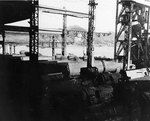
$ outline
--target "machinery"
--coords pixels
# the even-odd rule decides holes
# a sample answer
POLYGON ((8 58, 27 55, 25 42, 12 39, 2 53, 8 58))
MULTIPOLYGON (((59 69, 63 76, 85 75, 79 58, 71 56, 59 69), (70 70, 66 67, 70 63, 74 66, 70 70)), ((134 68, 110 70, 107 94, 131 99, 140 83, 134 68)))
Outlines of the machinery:
POLYGON ((121 70, 119 73, 113 72, 107 72, 99 73, 97 68, 95 67, 89 69, 85 68, 81 68, 80 77, 76 78, 71 78, 65 79, 57 73, 47 75, 42 79, 46 82, 45 89, 45 96, 42 98, 48 103, 43 103, 47 108, 42 109, 48 112, 48 114, 53 114, 54 112, 58 115, 56 116, 50 115, 50 119, 58 120, 57 117, 58 116, 61 117, 61 120, 69 121, 73 121, 77 120, 82 121, 126 121, 148 121, 150 116, 148 112, 149 112, 149 95, 150 81, 130 81, 128 76, 127 76, 125 71, 121 70))
POLYGON ((77 120, 82 121, 109 121, 136 121, 134 120, 143 121, 149 121, 149 104, 150 102, 149 97, 150 82, 141 80, 135 81, 131 81, 130 79, 123 70, 119 72, 111 72, 107 71, 99 73, 97 67, 87 68, 81 68, 81 72, 79 77, 70 77, 70 72, 68 63, 60 63, 56 61, 39 61, 34 65, 28 61, 23 61, 18 57, 14 57, 7 55, 1 55, 0 58, 0 78, 4 79, 0 83, 1 86, 0 91, 0 95, 5 102, 0 103, 1 108, 0 109, 4 109, 1 114, 1 119, 14 120, 12 119, 19 120, 40 120, 73 121, 77 120), (9 117, 5 117, 6 113, 10 115, 9 117), (13 113, 13 116, 11 115, 10 109, 13 113))

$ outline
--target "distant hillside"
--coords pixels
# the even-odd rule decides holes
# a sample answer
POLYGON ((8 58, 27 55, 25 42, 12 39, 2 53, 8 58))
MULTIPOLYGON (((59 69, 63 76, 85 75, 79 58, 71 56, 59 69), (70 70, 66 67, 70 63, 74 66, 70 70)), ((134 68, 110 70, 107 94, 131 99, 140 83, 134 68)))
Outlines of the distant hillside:
MULTIPOLYGON (((85 45, 86 43, 87 38, 87 34, 85 34, 83 38, 82 34, 77 33, 73 32, 74 31, 85 31, 85 32, 87 31, 83 28, 77 25, 73 25, 75 26, 70 26, 69 25, 68 30, 73 30, 67 34, 67 44, 68 44, 85 45)), ((99 34, 94 34, 94 45, 99 46, 113 46, 114 44, 115 33, 113 32, 108 32, 108 34, 106 33, 107 34, 103 34, 97 35, 99 34)), ((21 44, 29 44, 29 34, 27 33, 20 32, 22 33, 16 32, 18 33, 12 32, 7 32, 6 35, 6 42, 9 42, 21 44)), ((53 34, 47 33, 40 33, 39 36, 39 42, 42 43, 47 43, 52 41, 52 38, 53 34)), ((55 35, 57 42, 62 42, 62 38, 61 35, 57 35, 59 34, 55 35)))
POLYGON ((74 26, 70 26, 66 29, 70 30, 81 31, 87 31, 87 30, 77 25, 72 25, 74 26))
MULTIPOLYGON (((101 34, 99 35, 95 33, 94 36, 94 45, 99 46, 114 46, 115 33, 113 32, 106 32, 106 34, 101 34)), ((75 36, 74 38, 74 42, 76 42, 73 44, 83 45, 81 44, 86 44, 86 38, 79 39, 81 38, 77 36, 79 35, 75 36)), ((68 27, 68 30, 82 31, 86 31, 84 32, 88 31, 83 28, 79 26, 75 25, 73 26, 68 27)))
MULTIPOLYGON (((8 43, 25 44, 26 45, 30 44, 29 43, 29 34, 25 32, 6 32, 6 34, 5 41, 8 43)), ((52 41, 52 38, 53 34, 47 33, 40 33, 39 36, 39 42, 42 43, 42 42, 47 43, 52 41)), ((61 35, 55 34, 57 35, 54 35, 56 39, 57 40, 61 42, 61 35)), ((2 39, 1 37, 0 39, 2 39)))
POLYGON ((103 46, 107 46, 105 45, 110 46, 114 46, 115 33, 114 32, 110 32, 110 34, 109 35, 105 34, 107 35, 102 35, 98 37, 95 35, 94 38, 94 44, 96 45, 103 46))

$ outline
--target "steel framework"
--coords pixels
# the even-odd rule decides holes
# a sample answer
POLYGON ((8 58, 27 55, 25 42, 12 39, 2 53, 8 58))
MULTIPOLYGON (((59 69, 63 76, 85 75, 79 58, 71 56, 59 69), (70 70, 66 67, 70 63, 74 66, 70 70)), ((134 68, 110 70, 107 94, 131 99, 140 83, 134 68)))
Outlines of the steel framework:
POLYGON ((30 38, 29 46, 30 50, 30 61, 34 62, 38 61, 38 54, 39 48, 38 50, 39 38, 39 10, 38 10, 39 8, 37 7, 39 3, 38 0, 32 0, 32 11, 30 19, 30 32, 29 30, 30 38))
POLYGON ((65 58, 67 56, 66 53, 66 43, 67 29, 67 16, 75 17, 80 18, 87 18, 90 16, 88 14, 79 12, 71 11, 64 9, 66 8, 61 9, 48 7, 42 6, 38 6, 40 10, 41 11, 46 13, 57 14, 63 15, 63 25, 62 38, 63 42, 62 40, 62 54, 65 58))
POLYGON ((122 58, 123 62, 123 68, 126 70, 130 70, 131 68, 131 64, 135 64, 136 66, 136 68, 140 68, 144 67, 148 65, 149 55, 149 44, 150 46, 148 34, 149 26, 149 9, 147 6, 143 5, 140 4, 134 1, 128 0, 117 0, 116 17, 116 26, 115 39, 114 52, 114 56, 115 60, 119 60, 117 59, 122 58))

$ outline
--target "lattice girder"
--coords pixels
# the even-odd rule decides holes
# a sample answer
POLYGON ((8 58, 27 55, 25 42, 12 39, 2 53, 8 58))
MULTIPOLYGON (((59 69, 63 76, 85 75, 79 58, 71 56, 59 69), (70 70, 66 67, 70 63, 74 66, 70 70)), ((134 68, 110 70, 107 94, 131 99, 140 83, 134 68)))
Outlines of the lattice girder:
POLYGON ((149 8, 145 6, 141 5, 131 1, 128 1, 118 0, 117 3, 116 25, 115 42, 114 57, 116 61, 121 56, 123 57, 124 69, 130 69, 130 64, 134 64, 137 66, 142 65, 144 66, 145 61, 149 59, 148 46, 148 39, 149 21, 149 8))
POLYGON ((39 15, 38 0, 32 0, 32 11, 30 19, 30 33, 29 31, 30 39, 29 45, 30 49, 30 61, 34 62, 38 61, 38 55, 39 47, 38 49, 39 39, 39 15))

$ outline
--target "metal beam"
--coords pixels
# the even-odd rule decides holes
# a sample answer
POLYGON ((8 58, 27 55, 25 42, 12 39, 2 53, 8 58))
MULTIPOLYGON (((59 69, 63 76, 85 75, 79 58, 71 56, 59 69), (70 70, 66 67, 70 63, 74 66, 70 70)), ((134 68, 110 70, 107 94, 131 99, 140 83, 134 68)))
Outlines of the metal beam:
MULTIPOLYGON (((29 32, 30 31, 30 27, 14 26, 6 25, 4 27, 5 31, 9 31, 20 32, 29 32)), ((41 28, 40 27, 39 32, 51 33, 55 33, 62 34, 62 30, 46 29, 41 28)))
POLYGON ((128 33, 128 50, 127 55, 128 53, 127 64, 127 70, 131 69, 130 68, 131 61, 130 63, 131 59, 131 51, 132 37, 132 25, 133 15, 133 11, 134 3, 131 3, 130 8, 129 7, 130 11, 129 15, 130 13, 129 17, 130 21, 129 19, 128 33))
POLYGON ((117 0, 116 3, 116 17, 115 30, 115 36, 114 49, 114 60, 117 61, 117 55, 116 54, 117 50, 117 46, 116 48, 117 44, 118 39, 116 38, 118 38, 117 31, 118 27, 117 29, 118 19, 118 12, 119 6, 118 8, 119 4, 119 0, 117 0))
POLYGON ((25 27, 15 26, 5 25, 4 27, 5 31, 14 31, 25 32, 29 32, 30 28, 29 27, 25 27))
POLYGON ((46 33, 58 34, 62 34, 62 30, 58 30, 48 29, 39 29, 39 33, 43 33, 41 32, 46 33))
POLYGON ((85 13, 72 11, 63 9, 54 8, 52 7, 38 6, 40 11, 47 13, 57 14, 70 16, 74 17, 83 18, 89 18, 89 14, 85 13))

